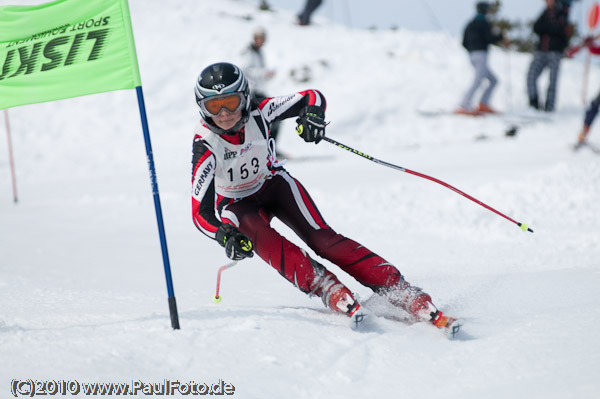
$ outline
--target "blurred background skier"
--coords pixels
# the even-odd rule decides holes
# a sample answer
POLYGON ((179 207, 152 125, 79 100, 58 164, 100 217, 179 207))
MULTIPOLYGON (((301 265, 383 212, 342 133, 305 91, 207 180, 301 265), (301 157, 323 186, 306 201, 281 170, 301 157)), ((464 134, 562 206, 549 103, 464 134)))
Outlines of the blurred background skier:
POLYGON ((298 16, 298 24, 302 26, 306 26, 311 24, 311 17, 315 10, 322 4, 322 0, 305 0, 305 4, 303 9, 298 16))
MULTIPOLYGON (((467 25, 464 31, 463 39, 462 43, 469 53, 470 60, 475 70, 475 76, 472 84, 464 96, 459 108, 454 112, 458 114, 473 115, 479 115, 483 113, 495 113, 496 111, 490 107, 490 102, 491 96, 497 84, 497 78, 491 71, 488 66, 488 48, 490 44, 494 44, 504 40, 503 35, 493 33, 491 24, 487 19, 487 15, 490 11, 491 5, 486 2, 478 2, 476 5, 476 16, 467 25), (475 94, 485 80, 489 81, 487 87, 482 94, 478 104, 474 109, 472 106, 472 101, 475 94)), ((504 44, 509 44, 506 40, 504 44)))
POLYGON ((556 95, 560 61, 567 46, 570 26, 568 22, 568 2, 561 3, 554 0, 546 0, 546 7, 534 24, 533 29, 539 38, 537 49, 534 53, 534 57, 530 65, 527 76, 527 86, 530 106, 535 109, 543 110, 547 112, 553 112, 555 108, 556 95), (550 74, 546 97, 544 106, 540 100, 538 94, 537 81, 541 74, 545 68, 549 68, 550 74))
MULTIPOLYGON (((591 101, 591 102, 586 109, 584 117, 583 127, 578 135, 577 142, 575 146, 575 150, 587 144, 588 144, 587 139, 591 126, 597 115, 600 108, 600 94, 599 92, 595 99, 591 101)), ((591 54, 600 55, 600 43, 595 42, 593 37, 587 37, 580 46, 575 46, 567 51, 567 56, 572 57, 580 50, 583 48, 587 48, 591 54)))
MULTIPOLYGON (((252 37, 252 41, 242 53, 243 58, 242 67, 247 78, 251 89, 251 94, 252 100, 258 103, 268 97, 267 92, 267 87, 268 81, 272 79, 275 75, 275 71, 267 67, 262 49, 267 39, 266 31, 261 27, 257 27, 254 31, 252 37)), ((276 121, 271 124, 271 137, 276 141, 278 135, 280 122, 276 121)))

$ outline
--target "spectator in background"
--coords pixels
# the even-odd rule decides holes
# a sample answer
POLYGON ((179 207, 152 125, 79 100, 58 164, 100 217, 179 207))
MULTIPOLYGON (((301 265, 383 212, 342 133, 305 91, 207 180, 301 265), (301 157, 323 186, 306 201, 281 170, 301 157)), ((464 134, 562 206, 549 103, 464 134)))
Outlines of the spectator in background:
MULTIPOLYGON (((582 131, 579 133, 577 142, 574 149, 577 149, 588 144, 587 139, 591 126, 597 115, 600 108, 600 92, 593 101, 589 105, 585 113, 583 127, 582 131)), ((573 47, 566 52, 568 57, 572 57, 574 55, 581 49, 587 47, 592 55, 600 55, 600 44, 595 42, 593 37, 587 37, 584 41, 582 45, 573 47)))
POLYGON ((322 4, 322 0, 306 0, 305 6, 302 12, 298 16, 298 24, 303 26, 310 25, 310 19, 313 12, 322 4))
MULTIPOLYGON (((266 89, 267 81, 273 78, 276 73, 272 70, 267 68, 263 54, 262 49, 266 41, 266 31, 261 27, 257 27, 253 33, 253 39, 249 46, 242 53, 244 59, 242 64, 242 68, 249 82, 251 88, 252 100, 258 104, 269 97, 266 89)), ((276 120, 271 126, 271 137, 276 141, 278 136, 280 122, 276 120)))
POLYGON ((471 62, 475 70, 475 77, 473 83, 465 95, 459 107, 455 112, 458 114, 473 115, 478 115, 484 113, 496 113, 489 105, 491 96, 498 80, 488 67, 488 46, 503 40, 503 35, 492 33, 492 28, 486 16, 490 10, 490 4, 486 2, 480 2, 476 4, 476 15, 474 19, 469 22, 465 29, 462 44, 468 50, 471 62), (477 107, 472 108, 472 100, 476 92, 485 79, 489 82, 487 87, 483 93, 477 107))
POLYGON ((267 1, 265 0, 260 0, 259 7, 260 10, 267 11, 271 10, 271 9, 267 1))
POLYGON ((548 112, 553 112, 555 108, 555 102, 560 61, 564 51, 568 43, 568 6, 563 7, 554 0, 546 0, 546 8, 534 24, 534 31, 539 37, 538 49, 534 52, 534 57, 529 69, 527 77, 527 86, 530 106, 536 109, 542 109, 548 112), (547 67, 550 71, 550 79, 544 106, 543 107, 538 96, 537 81, 542 72, 547 67))

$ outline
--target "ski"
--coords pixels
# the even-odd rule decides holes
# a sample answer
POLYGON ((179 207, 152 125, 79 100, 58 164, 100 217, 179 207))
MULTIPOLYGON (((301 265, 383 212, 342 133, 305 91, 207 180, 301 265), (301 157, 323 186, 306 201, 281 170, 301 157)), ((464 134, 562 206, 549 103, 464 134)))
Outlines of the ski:
POLYGON ((509 112, 505 113, 501 112, 493 113, 484 113, 476 111, 470 112, 460 112, 444 109, 438 109, 428 110, 416 109, 417 113, 421 116, 428 118, 432 118, 446 116, 457 116, 483 120, 488 119, 499 119, 503 122, 522 125, 534 124, 540 122, 551 123, 553 120, 551 116, 546 114, 540 114, 539 112, 531 113, 521 113, 509 112))
POLYGON ((465 323, 463 319, 450 316, 435 308, 426 316, 419 318, 411 315, 404 310, 391 304, 387 299, 379 295, 372 295, 361 305, 368 306, 368 311, 374 316, 388 320, 401 323, 410 326, 416 324, 421 324, 426 325, 439 331, 449 340, 457 340, 468 339, 463 329, 465 323))
POLYGON ((291 155, 286 155, 282 156, 278 156, 278 159, 288 161, 292 163, 313 162, 324 162, 333 161, 336 159, 332 156, 326 155, 297 155, 299 156, 291 155))
POLYGON ((592 152, 596 154, 600 154, 600 148, 586 141, 582 142, 579 142, 572 146, 573 151, 578 151, 583 148, 587 148, 591 150, 592 152))
POLYGON ((431 117, 429 118, 444 116, 457 116, 478 117, 484 117, 486 114, 476 112, 464 113, 458 113, 454 111, 450 110, 417 110, 418 114, 424 117, 431 117))
POLYGON ((476 141, 486 141, 498 139, 502 137, 507 138, 513 138, 517 135, 519 128, 518 126, 514 125, 506 128, 506 129, 503 136, 493 136, 482 133, 474 137, 475 142, 476 141))
POLYGON ((460 338, 462 330, 464 323, 460 319, 452 317, 446 316, 442 314, 440 320, 433 321, 434 326, 441 330, 446 337, 450 340, 455 340, 460 338))
POLYGON ((360 306, 350 317, 350 328, 353 330, 359 330, 363 329, 367 325, 370 318, 371 313, 364 306, 360 306))
POLYGON ((432 321, 419 321, 407 314, 403 315, 399 314, 382 313, 376 312, 374 313, 363 306, 356 313, 352 315, 349 325, 351 329, 360 331, 366 328, 373 323, 373 315, 388 320, 401 323, 409 326, 418 323, 428 325, 439 331, 449 340, 458 340, 465 339, 466 336, 463 328, 465 324, 463 320, 455 317, 447 316, 441 312, 436 315, 432 321))

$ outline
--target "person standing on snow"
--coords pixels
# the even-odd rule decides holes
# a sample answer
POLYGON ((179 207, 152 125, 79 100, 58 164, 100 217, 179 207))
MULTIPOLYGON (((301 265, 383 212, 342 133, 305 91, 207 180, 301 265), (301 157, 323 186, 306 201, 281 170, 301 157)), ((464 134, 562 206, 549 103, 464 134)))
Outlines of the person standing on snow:
POLYGON ((475 70, 475 75, 473 83, 466 93, 459 108, 454 112, 458 114, 477 115, 484 113, 496 113, 489 105, 491 96, 497 83, 497 78, 491 71, 488 66, 488 45, 497 43, 503 39, 502 34, 493 34, 491 25, 487 19, 486 16, 490 9, 490 4, 486 2, 480 2, 475 5, 477 13, 474 19, 469 22, 465 29, 462 44, 468 50, 471 63, 475 70), (472 109, 472 101, 475 94, 484 81, 488 80, 488 86, 483 93, 477 107, 472 109))
POLYGON ((407 312, 417 321, 427 321, 447 331, 457 319, 446 316, 433 305, 430 296, 407 282, 396 267, 358 243, 336 232, 327 224, 304 186, 287 172, 277 160, 274 143, 269 134, 270 125, 277 120, 296 117, 297 132, 304 141, 319 143, 325 135, 325 97, 317 90, 309 90, 266 99, 258 105, 250 101, 250 90, 244 73, 235 65, 223 62, 210 65, 200 73, 195 86, 195 94, 201 117, 194 133, 192 169, 192 214, 195 227, 223 247, 228 258, 236 260, 252 257, 255 252, 269 265, 306 295, 320 297, 326 307, 350 317, 355 329, 369 314, 351 292, 335 275, 297 246, 273 229, 270 222, 274 216, 291 228, 315 253, 337 265, 359 282, 407 312))
POLYGON ((557 84, 560 62, 564 51, 568 43, 568 5, 566 10, 558 6, 555 0, 546 0, 546 8, 535 22, 533 27, 534 31, 539 37, 538 49, 534 53, 534 57, 528 71, 527 78, 527 86, 530 106, 536 109, 542 109, 547 112, 553 112, 555 107, 557 84), (545 68, 549 68, 550 72, 550 76, 546 99, 544 107, 540 102, 538 96, 537 81, 542 72, 545 68))
MULTIPOLYGON (((274 71, 267 68, 262 50, 266 40, 266 31, 262 28, 258 26, 253 33, 253 42, 242 52, 243 60, 242 67, 248 79, 251 90, 252 101, 260 102, 268 97, 266 88, 268 80, 272 79, 276 73, 274 71)), ((271 130, 271 137, 276 141, 279 130, 279 121, 272 123, 271 130)))
POLYGON ((298 16, 298 24, 302 26, 306 26, 310 24, 311 17, 314 11, 322 4, 322 0, 306 0, 305 5, 302 11, 298 16))
MULTIPOLYGON (((581 131, 578 135, 578 139, 574 149, 577 149, 587 144, 587 137, 590 131, 591 126, 597 115, 600 108, 600 92, 593 101, 592 100, 585 112, 583 127, 581 131)), ((592 37, 586 38, 581 46, 577 46, 567 51, 567 56, 571 57, 577 53, 581 48, 586 47, 588 48, 591 54, 600 55, 600 44, 594 42, 592 37)))

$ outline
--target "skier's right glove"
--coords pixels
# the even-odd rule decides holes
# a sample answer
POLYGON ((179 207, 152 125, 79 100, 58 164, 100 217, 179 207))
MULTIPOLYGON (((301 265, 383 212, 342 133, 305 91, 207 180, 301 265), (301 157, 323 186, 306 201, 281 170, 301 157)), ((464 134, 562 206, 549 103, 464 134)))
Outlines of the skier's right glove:
POLYGON ((248 236, 242 233, 230 224, 223 224, 218 229, 216 233, 216 239, 219 244, 225 248, 226 256, 233 260, 240 260, 254 256, 253 255, 253 246, 248 236))
POLYGON ((297 133, 307 142, 315 142, 316 145, 325 135, 325 128, 327 124, 324 119, 325 116, 322 108, 315 106, 305 106, 300 112, 299 118, 295 121, 298 125, 296 129, 297 133))

